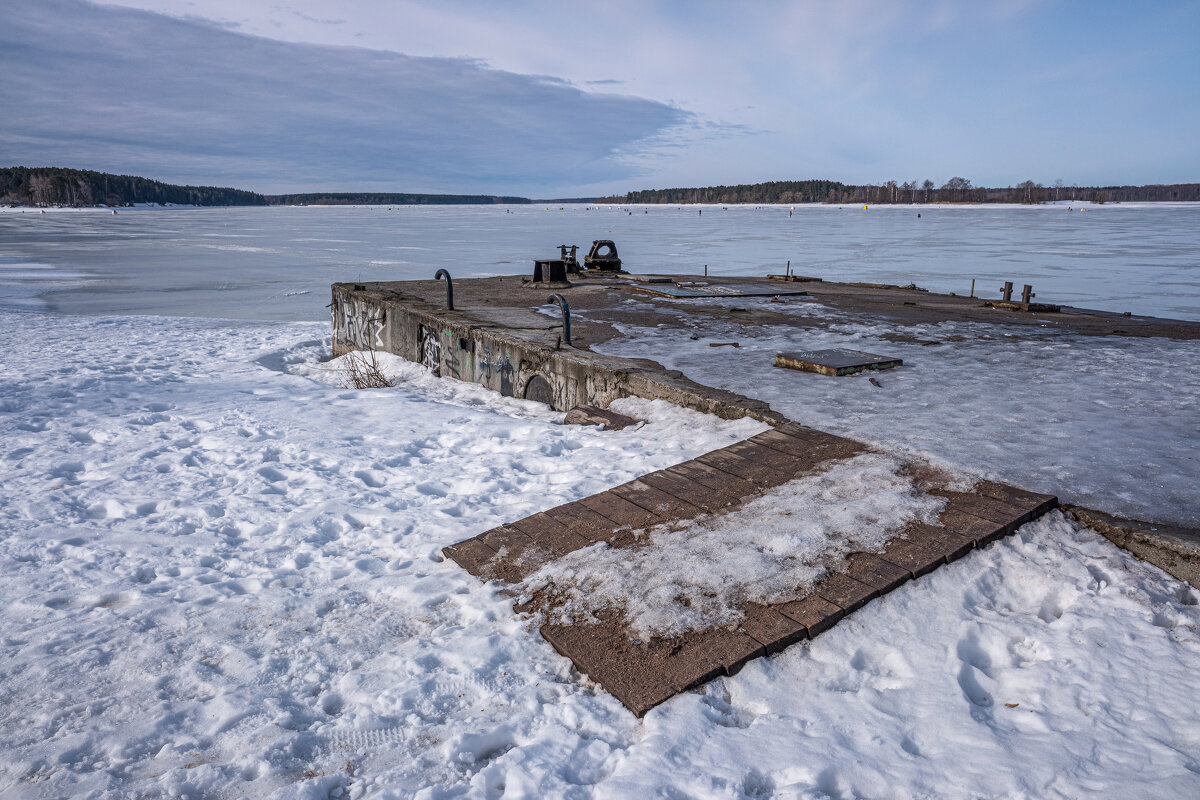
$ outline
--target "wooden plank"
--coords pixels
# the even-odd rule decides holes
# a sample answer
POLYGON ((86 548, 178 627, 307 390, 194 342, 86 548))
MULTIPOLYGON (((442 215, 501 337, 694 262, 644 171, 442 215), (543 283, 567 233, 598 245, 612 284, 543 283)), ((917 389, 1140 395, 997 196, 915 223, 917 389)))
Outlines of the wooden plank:
POLYGON ((606 622, 593 625, 543 625, 540 630, 543 636, 558 652, 571 660, 579 671, 600 684, 638 717, 681 691, 664 667, 665 658, 661 651, 655 654, 647 644, 632 644, 619 622, 606 622))
POLYGON ((750 445, 749 447, 733 448, 725 448, 702 455, 695 460, 752 483, 758 491, 780 485, 794 477, 799 467, 796 459, 762 445, 750 445))
POLYGON ((556 555, 546 547, 536 543, 525 534, 516 528, 509 525, 504 525, 486 532, 478 537, 482 542, 496 552, 491 569, 491 574, 495 577, 510 583, 517 583, 534 572, 556 555))
POLYGON ((800 438, 778 429, 774 429, 752 436, 747 441, 776 449, 792 456, 797 459, 803 471, 811 471, 827 461, 849 458, 867 451, 866 447, 860 443, 836 437, 824 437, 800 438))

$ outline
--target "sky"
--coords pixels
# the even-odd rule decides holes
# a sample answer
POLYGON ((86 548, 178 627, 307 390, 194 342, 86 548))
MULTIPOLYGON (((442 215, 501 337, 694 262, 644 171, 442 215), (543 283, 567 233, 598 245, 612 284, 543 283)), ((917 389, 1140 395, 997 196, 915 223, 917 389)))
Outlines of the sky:
POLYGON ((56 165, 142 175, 172 182, 234 186, 268 193, 330 190, 510 194, 538 197, 589 196, 641 189, 820 178, 862 183, 967 177, 977 185, 1013 185, 1024 180, 1086 185, 1200 182, 1200 47, 1200 2, 858 0, 811 2, 466 2, 462 0, 107 0, 0 0, 0 165, 56 165))

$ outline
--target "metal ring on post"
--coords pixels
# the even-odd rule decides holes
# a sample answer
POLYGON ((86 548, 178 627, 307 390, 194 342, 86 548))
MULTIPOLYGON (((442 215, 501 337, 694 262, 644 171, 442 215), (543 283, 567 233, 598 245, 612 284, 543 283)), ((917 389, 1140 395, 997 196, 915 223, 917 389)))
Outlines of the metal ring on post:
POLYGON ((569 347, 571 344, 571 334, 570 311, 567 301, 560 293, 550 294, 547 302, 553 302, 557 301, 560 305, 562 311, 564 334, 564 341, 569 347))
POLYGON ((453 289, 451 276, 446 269, 439 269, 435 275, 435 279, 440 279, 444 277, 447 283, 447 310, 454 310, 453 297, 453 289))

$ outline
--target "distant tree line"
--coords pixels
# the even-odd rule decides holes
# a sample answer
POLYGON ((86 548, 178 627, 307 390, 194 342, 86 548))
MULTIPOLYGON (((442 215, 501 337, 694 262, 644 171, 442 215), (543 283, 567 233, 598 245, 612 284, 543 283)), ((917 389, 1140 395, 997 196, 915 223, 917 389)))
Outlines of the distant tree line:
POLYGON ((268 204, 263 196, 252 192, 228 188, 184 186, 168 184, 139 177, 53 167, 37 168, 13 167, 0 169, 0 203, 33 206, 123 206, 136 203, 148 203, 208 206, 247 206, 268 204))
POLYGON ((1084 187, 1066 184, 1060 179, 1050 187, 1028 180, 1011 187, 974 187, 969 179, 954 176, 939 187, 930 180, 857 185, 825 180, 779 181, 744 185, 633 191, 623 197, 601 198, 598 202, 681 204, 705 203, 722 204, 854 203, 873 204, 954 203, 1006 203, 1037 204, 1049 201, 1068 200, 1098 204, 1109 202, 1168 201, 1200 201, 1200 184, 1084 187))
POLYGON ((529 198, 505 196, 429 194, 395 193, 307 193, 303 194, 268 195, 265 199, 272 205, 447 205, 470 204, 527 204, 532 202, 529 198))

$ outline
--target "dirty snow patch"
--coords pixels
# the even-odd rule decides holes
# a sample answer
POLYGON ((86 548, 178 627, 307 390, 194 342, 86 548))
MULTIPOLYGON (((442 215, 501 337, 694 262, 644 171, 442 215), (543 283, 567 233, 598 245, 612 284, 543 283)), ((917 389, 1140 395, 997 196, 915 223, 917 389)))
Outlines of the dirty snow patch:
POLYGON ((745 602, 778 603, 801 596, 853 551, 879 552, 912 521, 932 522, 945 501, 918 491, 895 457, 868 453, 839 463, 823 473, 792 480, 730 512, 654 527, 645 533, 645 544, 634 549, 614 548, 604 543, 581 549, 548 564, 524 581, 527 592, 548 589, 558 604, 552 613, 566 623, 585 622, 604 609, 622 609, 632 630, 642 636, 669 636, 738 623, 745 602))

